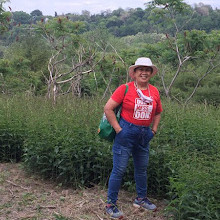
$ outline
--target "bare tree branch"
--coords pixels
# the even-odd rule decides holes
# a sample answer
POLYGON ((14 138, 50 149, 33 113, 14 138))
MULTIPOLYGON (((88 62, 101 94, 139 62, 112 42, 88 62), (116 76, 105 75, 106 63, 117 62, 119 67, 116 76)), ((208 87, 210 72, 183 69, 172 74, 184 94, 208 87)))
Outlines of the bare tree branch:
POLYGON ((194 95, 198 88, 202 80, 216 68, 219 66, 220 66, 220 64, 215 65, 215 67, 211 62, 210 65, 207 70, 203 75, 202 77, 198 79, 197 83, 193 90, 191 94, 186 100, 184 105, 186 105, 194 95))
POLYGON ((110 89, 110 85, 112 80, 112 76, 111 74, 109 81, 109 83, 108 83, 105 91, 101 99, 102 101, 104 99, 106 95, 108 90, 110 90, 109 87, 110 89))
POLYGON ((122 58, 118 53, 114 46, 111 44, 110 45, 116 54, 119 58, 123 64, 125 68, 127 71, 126 78, 126 82, 128 82, 129 75, 128 68, 125 62, 122 58))

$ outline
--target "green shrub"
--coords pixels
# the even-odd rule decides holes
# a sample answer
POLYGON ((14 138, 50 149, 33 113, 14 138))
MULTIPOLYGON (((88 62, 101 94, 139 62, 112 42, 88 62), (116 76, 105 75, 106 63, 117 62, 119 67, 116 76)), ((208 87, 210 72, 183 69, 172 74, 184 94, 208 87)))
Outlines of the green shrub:
POLYGON ((195 95, 195 100, 199 103, 200 101, 200 103, 205 101, 209 104, 213 104, 217 106, 220 104, 220 97, 219 93, 220 87, 219 85, 213 85, 210 87, 200 87, 195 95))
MULTIPOLYGON (((49 101, 41 97, 24 97, 1 98, 0 121, 0 156, 2 161, 19 160, 24 151, 23 158, 25 167, 32 172, 36 172, 46 178, 50 178, 62 183, 77 187, 81 185, 88 186, 94 184, 107 184, 112 166, 112 144, 99 139, 97 133, 97 127, 103 111, 103 104, 96 98, 90 98, 78 99, 70 97, 60 98, 55 106, 49 101)), ((219 214, 219 191, 218 187, 219 181, 219 157, 220 135, 220 110, 216 107, 205 105, 190 105, 186 108, 163 99, 163 106, 164 110, 158 133, 151 143, 150 158, 148 170, 148 194, 165 197, 171 200, 168 210, 175 219, 217 219, 219 214)), ((131 160, 124 178, 123 188, 134 191, 135 187, 133 175, 133 165, 131 160)))
MULTIPOLYGON (((172 199, 169 205, 168 210, 176 219, 181 219, 185 220, 190 219, 198 220, 205 219, 205 220, 212 219, 219 219, 220 215, 220 190, 219 186, 220 178, 219 174, 220 166, 220 154, 213 155, 212 157, 194 152, 190 154, 186 153, 185 157, 178 156, 179 160, 173 161, 171 166, 179 172, 174 176, 169 178, 170 180, 170 186, 169 193, 172 199)), ((177 153, 183 156, 183 152, 175 152, 177 153)))
POLYGON ((166 189, 168 195, 171 202, 168 208, 171 212, 175 219, 180 219, 184 220, 189 219, 218 219, 220 210, 219 201, 219 187, 218 187, 220 179, 219 175, 220 165, 219 161, 220 133, 220 126, 219 109, 212 106, 202 105, 189 106, 186 108, 179 108, 181 107, 172 103, 167 103, 164 111, 163 118, 158 136, 152 144, 156 143, 155 147, 165 149, 164 160, 160 159, 162 168, 166 173, 169 183, 166 189), (165 147, 167 143, 168 147, 165 147))
POLYGON ((1 97, 0 100, 0 162, 6 162, 13 161, 17 162, 21 160, 23 152, 23 144, 25 137, 25 117, 23 109, 23 105, 22 101, 21 101, 14 99, 6 99, 1 97))
POLYGON ((219 117, 220 113, 219 109, 212 106, 204 105, 192 105, 185 108, 171 102, 164 105, 164 111, 162 114, 162 118, 158 135, 156 139, 156 146, 162 145, 163 146, 168 144, 170 147, 174 148, 178 147, 186 149, 190 152, 193 151, 199 151, 211 155, 219 150, 220 143, 220 139, 219 135, 220 129, 220 122, 219 117))
POLYGON ((55 107, 47 103, 43 105, 35 106, 35 109, 30 116, 28 124, 28 134, 25 143, 25 164, 28 169, 33 170, 48 178, 53 178, 66 184, 70 184, 74 186, 83 185, 87 186, 93 183, 105 182, 111 168, 110 144, 100 140, 97 135, 97 124, 99 120, 101 112, 97 109, 99 104, 96 100, 90 100, 69 99, 65 100, 59 100, 55 107))

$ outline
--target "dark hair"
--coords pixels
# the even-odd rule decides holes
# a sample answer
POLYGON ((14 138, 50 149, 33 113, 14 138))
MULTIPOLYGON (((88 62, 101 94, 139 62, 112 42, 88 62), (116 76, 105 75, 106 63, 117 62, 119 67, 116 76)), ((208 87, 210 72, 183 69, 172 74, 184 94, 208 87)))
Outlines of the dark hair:
MULTIPOLYGON (((145 67, 149 67, 151 69, 151 73, 153 73, 153 68, 149 66, 144 66, 145 67)), ((135 73, 137 69, 137 68, 142 67, 142 66, 139 66, 135 68, 134 71, 135 73)))

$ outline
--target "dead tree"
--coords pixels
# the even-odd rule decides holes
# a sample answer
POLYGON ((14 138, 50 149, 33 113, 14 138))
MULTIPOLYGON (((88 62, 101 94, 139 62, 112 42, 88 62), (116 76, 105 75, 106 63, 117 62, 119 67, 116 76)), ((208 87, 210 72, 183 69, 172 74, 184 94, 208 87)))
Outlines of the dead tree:
POLYGON ((50 57, 48 65, 49 77, 47 80, 48 90, 47 94, 48 98, 53 98, 54 104, 56 101, 56 97, 60 95, 65 95, 63 94, 71 93, 76 96, 81 97, 81 81, 85 75, 92 73, 94 71, 95 67, 102 59, 104 55, 102 55, 100 59, 96 62, 96 51, 93 51, 88 48, 86 50, 83 45, 80 45, 78 49, 75 52, 75 56, 71 58, 71 63, 68 63, 69 59, 62 49, 58 51, 50 57))
POLYGON ((58 96, 66 94, 71 93, 76 96, 81 96, 81 82, 83 78, 87 75, 92 73, 98 63, 102 60, 105 55, 105 50, 100 53, 97 48, 94 42, 89 39, 85 39, 77 34, 82 24, 79 22, 74 22, 65 17, 57 17, 46 22, 42 21, 43 22, 38 23, 38 30, 41 31, 43 37, 47 40, 49 45, 50 45, 52 54, 48 62, 48 68, 49 74, 45 77, 47 82, 47 97, 52 98, 55 103, 58 96))

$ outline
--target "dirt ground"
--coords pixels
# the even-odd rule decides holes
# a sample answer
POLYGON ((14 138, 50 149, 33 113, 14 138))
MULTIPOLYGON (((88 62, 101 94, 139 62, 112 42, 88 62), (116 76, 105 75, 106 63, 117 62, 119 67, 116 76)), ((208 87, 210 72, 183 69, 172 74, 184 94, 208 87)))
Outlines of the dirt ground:
MULTIPOLYGON (((30 175, 24 172, 21 164, 3 163, 5 164, 0 164, 0 220, 105 220, 109 219, 104 211, 106 196, 106 189, 99 186, 95 186, 91 188, 74 190, 70 188, 65 188, 56 184, 51 181, 46 181, 41 179, 35 175, 30 175)), ((150 198, 158 207, 158 211, 154 212, 146 211, 142 209, 136 209, 131 205, 136 195, 120 190, 118 205, 125 215, 123 219, 130 220, 166 220, 163 216, 163 211, 165 207, 164 201, 160 201, 150 198)))

